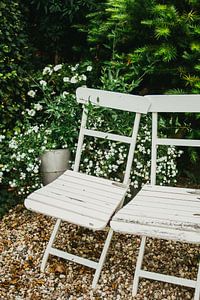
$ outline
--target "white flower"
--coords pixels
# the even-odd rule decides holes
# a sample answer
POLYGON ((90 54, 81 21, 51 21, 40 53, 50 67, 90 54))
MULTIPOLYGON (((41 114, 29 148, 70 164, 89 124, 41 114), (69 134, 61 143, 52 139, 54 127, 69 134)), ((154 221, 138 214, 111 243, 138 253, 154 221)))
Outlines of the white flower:
POLYGON ((47 84, 48 83, 44 80, 41 80, 39 81, 40 85, 42 85, 44 88, 47 84))
POLYGON ((68 146, 69 145, 66 144, 62 145, 62 148, 68 148, 68 146))
POLYGON ((75 67, 71 67, 71 71, 73 72, 74 70, 75 72, 78 66, 76 65, 75 67))
POLYGON ((39 129, 39 127, 40 126, 36 125, 32 127, 32 130, 37 133, 39 129))
POLYGON ((29 90, 27 94, 29 94, 27 95, 33 98, 35 97, 36 92, 33 90, 30 90, 30 92, 29 90))
POLYGON ((68 77, 64 77, 63 80, 63 82, 70 82, 70 78, 68 77))
POLYGON ((38 111, 41 110, 42 110, 43 106, 41 104, 37 103, 35 104, 34 105, 34 109, 38 111))
POLYGON ((82 74, 79 78, 81 79, 79 80, 82 80, 86 81, 87 79, 86 75, 82 74))
POLYGON ((36 111, 32 109, 31 110, 27 109, 28 115, 33 116, 35 115, 36 111))
POLYGON ((43 69, 43 73, 42 71, 43 75, 49 74, 50 75, 51 75, 53 71, 52 70, 50 67, 46 67, 43 69))
POLYGON ((88 66, 87 69, 87 71, 92 71, 92 66, 88 66))
POLYGON ((33 153, 34 151, 34 149, 28 149, 28 153, 33 153))
POLYGON ((9 181, 10 188, 11 187, 16 187, 17 186, 16 181, 14 178, 13 181, 9 181))
POLYGON ((77 77, 78 76, 73 76, 70 81, 71 83, 75 83, 74 84, 78 82, 77 77))
POLYGON ((57 64, 59 65, 54 66, 53 70, 54 68, 54 71, 57 71, 61 69, 62 68, 62 64, 57 64))
POLYGON ((33 171, 35 174, 39 172, 39 167, 37 166, 35 166, 33 170, 33 171))
POLYGON ((64 97, 66 97, 69 93, 70 92, 64 91, 62 95, 64 97))
POLYGON ((47 134, 51 134, 52 132, 52 130, 50 129, 46 129, 45 132, 47 134))
POLYGON ((4 135, 0 135, 0 141, 1 143, 4 138, 5 140, 5 136, 4 135))
POLYGON ((9 148, 13 149, 17 149, 18 146, 16 141, 15 140, 11 140, 9 143, 9 148))
POLYGON ((35 166, 31 163, 27 166, 26 170, 29 172, 33 171, 34 167, 35 166))

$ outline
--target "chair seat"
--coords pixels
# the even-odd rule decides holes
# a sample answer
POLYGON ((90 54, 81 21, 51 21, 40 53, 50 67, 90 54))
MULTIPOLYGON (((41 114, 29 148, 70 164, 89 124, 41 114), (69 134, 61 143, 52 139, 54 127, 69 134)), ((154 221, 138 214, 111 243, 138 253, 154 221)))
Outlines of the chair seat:
POLYGON ((192 243, 200 243, 200 190, 172 187, 157 186, 145 185, 137 195, 125 206, 116 213, 111 222, 111 228, 115 231, 131 234, 160 238, 192 243))
POLYGON ((28 209, 72 223, 95 230, 100 230, 106 227, 107 224, 126 193, 127 186, 116 182, 68 170, 65 173, 49 184, 35 191, 29 195, 25 201, 25 205, 28 209))

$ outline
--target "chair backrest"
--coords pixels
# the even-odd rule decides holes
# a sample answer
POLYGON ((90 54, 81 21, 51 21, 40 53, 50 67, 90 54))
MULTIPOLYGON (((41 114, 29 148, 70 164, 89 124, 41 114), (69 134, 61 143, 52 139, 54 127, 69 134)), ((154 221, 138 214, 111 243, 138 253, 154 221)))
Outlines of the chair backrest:
POLYGON ((137 136, 139 127, 140 119, 142 113, 146 114, 150 106, 149 100, 141 96, 129 95, 131 94, 117 93, 108 91, 86 88, 82 87, 78 88, 76 92, 77 102, 84 104, 80 130, 79 135, 77 148, 74 167, 74 171, 78 171, 80 163, 82 146, 83 146, 84 136, 91 136, 104 139, 122 142, 129 144, 129 149, 125 173, 123 183, 127 184, 129 180, 132 164, 136 141, 137 136), (87 129, 87 117, 88 115, 87 104, 90 103, 95 106, 104 107, 126 111, 131 112, 135 112, 135 118, 131 137, 95 130, 87 129))
POLYGON ((151 159, 151 184, 154 185, 156 184, 156 167, 157 151, 157 147, 160 145, 187 146, 200 147, 200 140, 187 139, 167 138, 160 138, 158 134, 158 113, 185 113, 187 112, 192 113, 196 113, 200 112, 200 95, 191 95, 152 95, 144 96, 151 102, 151 106, 148 112, 152 112, 152 136, 151 159))

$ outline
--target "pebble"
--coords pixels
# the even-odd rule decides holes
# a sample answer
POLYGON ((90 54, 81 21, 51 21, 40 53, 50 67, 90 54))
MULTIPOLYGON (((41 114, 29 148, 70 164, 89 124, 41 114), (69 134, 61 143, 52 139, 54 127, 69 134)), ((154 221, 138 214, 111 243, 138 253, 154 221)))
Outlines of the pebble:
MULTIPOLYGON (((0 253, 0 299, 7 300, 99 300, 178 300, 193 299, 194 290, 183 287, 160 282, 141 279, 139 285, 138 294, 134 297, 131 295, 134 271, 140 243, 140 238, 129 235, 122 235, 115 233, 102 272, 98 285, 95 291, 91 290, 91 285, 94 273, 94 270, 50 255, 44 274, 40 272, 40 265, 44 251, 52 230, 55 223, 54 219, 38 214, 27 211, 22 205, 18 205, 5 216, 0 224, 0 249, 4 249, 0 253)), ((143 268, 147 270, 177 276, 186 277, 190 279, 196 278, 199 249, 198 246, 168 241, 148 239, 144 260, 143 268)), ((70 253, 77 255, 83 252, 83 256, 97 261, 100 256, 102 247, 106 237, 106 231, 100 232, 95 232, 84 229, 74 225, 63 222, 56 240, 54 246, 55 247, 65 251, 70 249, 70 253)))

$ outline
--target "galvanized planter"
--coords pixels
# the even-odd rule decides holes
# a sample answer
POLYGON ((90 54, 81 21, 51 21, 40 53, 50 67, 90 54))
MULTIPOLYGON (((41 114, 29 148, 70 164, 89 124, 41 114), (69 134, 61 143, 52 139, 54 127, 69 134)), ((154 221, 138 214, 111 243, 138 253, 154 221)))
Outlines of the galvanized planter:
POLYGON ((56 149, 52 150, 47 150, 41 157, 41 168, 40 168, 42 179, 43 184, 45 185, 53 181, 54 180, 68 169, 69 169, 70 151, 67 149, 56 149))

